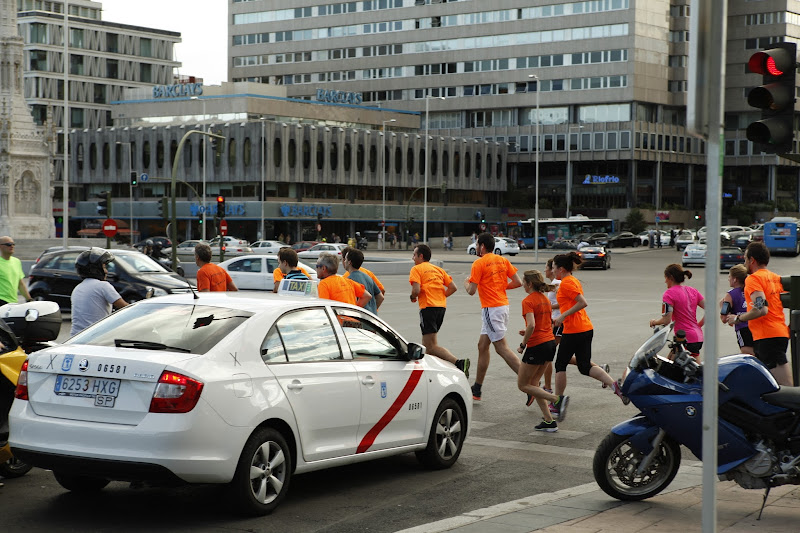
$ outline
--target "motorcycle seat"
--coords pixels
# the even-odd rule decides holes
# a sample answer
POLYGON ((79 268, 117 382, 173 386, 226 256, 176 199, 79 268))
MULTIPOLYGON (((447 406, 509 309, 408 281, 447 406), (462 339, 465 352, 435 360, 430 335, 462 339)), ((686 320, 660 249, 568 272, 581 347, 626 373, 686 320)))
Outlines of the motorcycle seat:
POLYGON ((769 404, 795 410, 800 410, 800 387, 782 387, 777 391, 763 394, 761 398, 769 404))

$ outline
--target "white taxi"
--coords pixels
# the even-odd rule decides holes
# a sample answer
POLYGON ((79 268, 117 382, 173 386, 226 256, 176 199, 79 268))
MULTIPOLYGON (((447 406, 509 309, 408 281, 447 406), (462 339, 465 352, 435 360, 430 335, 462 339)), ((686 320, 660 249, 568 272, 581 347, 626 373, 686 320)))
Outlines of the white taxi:
POLYGON ((14 454, 26 463, 52 470, 57 481, 66 489, 84 492, 101 490, 111 480, 155 482, 172 481, 225 484, 234 504, 249 515, 270 513, 285 496, 294 474, 415 451, 422 464, 435 469, 450 467, 458 458, 470 427, 472 408, 471 392, 464 374, 449 363, 425 354, 422 346, 405 340, 381 319, 357 307, 321 298, 238 292, 176 295, 141 301, 102 320, 60 346, 33 353, 23 367, 10 416, 10 443, 14 454))

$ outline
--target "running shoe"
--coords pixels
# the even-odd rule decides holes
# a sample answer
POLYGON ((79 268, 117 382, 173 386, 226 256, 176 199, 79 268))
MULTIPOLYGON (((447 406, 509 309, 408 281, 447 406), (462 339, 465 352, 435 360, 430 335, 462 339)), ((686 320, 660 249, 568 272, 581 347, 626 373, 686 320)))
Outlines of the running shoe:
POLYGON ((549 402, 548 405, 549 410, 551 414, 557 414, 558 412, 558 410, 552 402, 549 402))
POLYGON ((464 373, 466 378, 469 378, 470 359, 460 359, 456 361, 455 366, 464 373))
MULTIPOLYGON (((604 364, 601 368, 608 374, 610 374, 610 367, 608 364, 604 364)), ((603 390, 609 386, 606 383, 602 382, 601 382, 603 390)))
POLYGON ((543 419, 541 423, 534 427, 535 431, 540 431, 553 433, 558 431, 557 421, 553 420, 549 422, 543 419))
POLYGON ((558 401, 554 405, 557 411, 554 416, 559 423, 565 419, 569 400, 569 396, 560 395, 558 401))
POLYGON ((613 383, 613 390, 616 395, 620 398, 623 404, 623 405, 627 405, 630 403, 630 399, 627 397, 623 395, 621 388, 618 382, 613 383))
POLYGON ((534 403, 535 399, 536 398, 532 395, 531 394, 527 394, 526 407, 528 407, 534 403))
POLYGON ((481 388, 477 384, 473 384, 471 388, 472 392, 473 400, 476 401, 480 401, 481 399, 481 388))

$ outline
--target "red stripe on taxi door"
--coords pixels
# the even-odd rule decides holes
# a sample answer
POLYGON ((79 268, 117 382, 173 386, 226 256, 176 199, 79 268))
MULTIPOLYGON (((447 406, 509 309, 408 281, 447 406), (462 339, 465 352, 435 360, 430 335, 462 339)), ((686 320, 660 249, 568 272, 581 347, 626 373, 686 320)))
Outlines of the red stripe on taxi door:
POLYGON ((423 369, 414 369, 407 382, 399 395, 387 411, 375 425, 368 431, 359 444, 357 448, 357 453, 364 453, 370 448, 379 434, 393 419, 411 395, 419 382, 423 373, 423 369))

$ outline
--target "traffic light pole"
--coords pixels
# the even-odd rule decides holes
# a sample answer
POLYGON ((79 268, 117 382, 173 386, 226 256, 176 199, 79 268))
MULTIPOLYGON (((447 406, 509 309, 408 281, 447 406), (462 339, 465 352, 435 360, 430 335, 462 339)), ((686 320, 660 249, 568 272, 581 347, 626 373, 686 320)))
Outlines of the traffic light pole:
POLYGON ((184 135, 179 143, 173 162, 171 178, 171 191, 170 196, 171 200, 170 219, 170 239, 172 243, 171 256, 171 267, 173 271, 177 271, 177 220, 176 213, 177 203, 176 199, 177 191, 177 175, 179 162, 183 147, 186 141, 192 134, 196 134, 223 139, 225 137, 215 134, 199 130, 191 130, 184 135))

